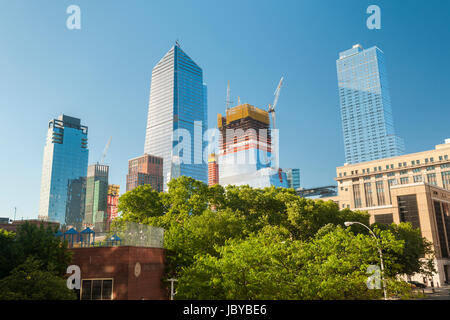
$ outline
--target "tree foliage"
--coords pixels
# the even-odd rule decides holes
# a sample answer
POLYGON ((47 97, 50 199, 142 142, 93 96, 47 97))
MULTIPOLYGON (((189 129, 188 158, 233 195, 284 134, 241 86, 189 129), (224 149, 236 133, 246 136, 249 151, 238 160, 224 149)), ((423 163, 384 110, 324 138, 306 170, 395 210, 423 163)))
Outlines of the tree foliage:
POLYGON ((0 230, 0 299, 70 299, 74 296, 73 292, 67 289, 64 278, 67 268, 71 261, 71 253, 67 249, 67 243, 63 242, 53 234, 58 230, 53 230, 50 226, 45 228, 42 223, 39 227, 33 224, 25 223, 18 228, 17 233, 0 230))
POLYGON ((292 189, 274 188, 255 189, 248 186, 209 186, 185 176, 170 181, 168 192, 158 194, 149 187, 141 188, 128 192, 119 199, 121 209, 123 213, 116 223, 137 222, 164 228, 167 263, 167 277, 178 277, 178 299, 363 299, 381 298, 382 290, 369 290, 366 286, 368 265, 380 265, 378 246, 382 249, 389 287, 393 291, 405 293, 408 288, 398 279, 398 275, 419 272, 425 268, 419 257, 431 249, 417 230, 406 224, 387 226, 373 226, 377 235, 377 240, 363 227, 358 225, 343 228, 344 221, 356 221, 369 225, 369 216, 366 212, 352 211, 348 209, 339 210, 338 205, 331 201, 312 200, 298 197, 292 189))

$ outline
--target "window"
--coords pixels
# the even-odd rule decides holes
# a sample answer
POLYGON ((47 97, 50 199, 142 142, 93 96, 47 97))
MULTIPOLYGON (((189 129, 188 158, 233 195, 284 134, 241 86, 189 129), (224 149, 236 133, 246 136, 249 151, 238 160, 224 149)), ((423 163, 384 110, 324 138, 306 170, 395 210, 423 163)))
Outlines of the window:
POLYGON ((427 182, 432 185, 437 185, 436 176, 436 174, 434 173, 430 173, 432 174, 427 174, 427 182))
POLYGON ((424 181, 422 180, 422 176, 420 175, 415 175, 413 178, 413 180, 415 183, 420 182, 424 181))
POLYGON ((450 171, 446 171, 441 173, 442 177, 443 185, 445 189, 450 190, 450 171))
POLYGON ((390 177, 395 176, 395 172, 391 172, 386 174, 388 175, 386 176, 390 177))
POLYGON ((374 217, 375 223, 389 225, 393 223, 393 214, 389 213, 385 214, 378 214, 374 215, 374 217))
POLYGON ((415 194, 411 194, 413 195, 397 196, 400 218, 400 222, 410 222, 414 228, 420 228, 420 223, 418 210, 417 199, 415 194))
POLYGON ((430 166, 426 167, 427 172, 428 171, 431 171, 435 169, 435 166, 430 166))
POLYGON ((113 284, 113 279, 83 279, 82 281, 81 296, 81 300, 112 300, 113 284))
POLYGON ((376 187, 377 197, 378 205, 384 205, 386 204, 384 192, 384 182, 382 181, 376 181, 376 187))
POLYGON ((355 208, 360 208, 361 206, 361 200, 360 189, 359 184, 355 184, 354 186, 353 184, 353 193, 355 208))
POLYGON ((367 207, 371 207, 375 204, 373 204, 372 192, 371 183, 369 182, 364 184, 365 195, 366 205, 367 207))
POLYGON ((412 170, 414 172, 412 173, 417 173, 421 172, 421 169, 420 168, 416 168, 412 170))
POLYGON ((408 184, 409 179, 407 178, 409 177, 401 177, 400 180, 400 184, 408 184))
POLYGON ((401 170, 400 173, 400 175, 404 175, 408 173, 408 171, 406 170, 401 170))

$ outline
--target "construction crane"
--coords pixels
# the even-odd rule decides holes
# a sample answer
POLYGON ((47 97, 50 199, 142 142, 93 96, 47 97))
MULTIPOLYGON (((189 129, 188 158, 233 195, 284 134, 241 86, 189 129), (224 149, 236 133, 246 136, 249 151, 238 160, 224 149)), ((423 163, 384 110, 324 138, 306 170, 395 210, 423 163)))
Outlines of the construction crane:
POLYGON ((100 164, 104 164, 104 161, 106 157, 107 152, 109 148, 111 141, 112 137, 111 135, 104 149, 100 160, 100 164))
POLYGON ((268 113, 270 113, 272 118, 272 128, 274 129, 276 128, 275 119, 276 119, 275 112, 276 105, 277 105, 280 92, 283 81, 283 77, 282 76, 277 87, 274 93, 275 97, 272 105, 270 104, 269 103, 268 113))
POLYGON ((230 100, 231 98, 231 91, 230 86, 230 82, 228 79, 227 92, 226 105, 226 109, 228 110, 231 103, 234 103, 230 100))

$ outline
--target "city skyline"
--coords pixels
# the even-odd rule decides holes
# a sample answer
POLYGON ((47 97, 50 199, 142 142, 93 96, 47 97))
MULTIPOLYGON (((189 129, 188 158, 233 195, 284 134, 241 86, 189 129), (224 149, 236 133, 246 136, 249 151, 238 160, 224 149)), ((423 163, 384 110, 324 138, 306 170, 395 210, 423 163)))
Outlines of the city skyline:
MULTIPOLYGON (((96 163, 109 136, 114 136, 106 161, 111 169, 110 181, 125 188, 127 160, 141 154, 145 125, 151 69, 177 37, 204 70, 209 91, 209 126, 214 127, 215 117, 225 107, 226 83, 230 79, 234 102, 238 97, 263 109, 273 99, 273 89, 280 75, 287 76, 277 113, 277 124, 280 129, 280 167, 301 168, 303 187, 334 184, 335 168, 344 163, 335 62, 337 53, 359 42, 365 47, 378 46, 385 51, 396 130, 406 141, 407 153, 426 150, 449 136, 444 125, 435 124, 430 114, 439 114, 442 120, 450 116, 445 96, 450 68, 445 58, 449 52, 449 44, 441 42, 450 34, 440 16, 443 11, 420 7, 420 3, 411 3, 407 15, 402 9, 402 5, 380 1, 383 17, 382 30, 368 30, 365 25, 367 3, 350 2, 339 6, 330 2, 320 5, 312 3, 292 4, 290 8, 277 8, 274 3, 263 3, 258 20, 250 20, 248 28, 239 30, 220 25, 231 12, 236 20, 250 16, 252 4, 244 4, 238 14, 234 3, 226 5, 194 4, 192 10, 180 4, 176 11, 180 24, 188 26, 182 33, 173 27, 157 35, 158 16, 153 22, 136 19, 140 23, 126 20, 120 26, 110 25, 101 5, 80 2, 84 20, 81 31, 68 31, 64 26, 66 2, 50 7, 30 3, 28 12, 23 12, 17 3, 2 4, 2 12, 10 12, 15 18, 21 17, 15 39, 4 31, 2 59, 5 72, 0 79, 4 93, 0 98, 3 113, 1 133, 8 138, 4 146, 18 160, 2 159, 1 173, 6 183, 1 191, 1 216, 13 217, 13 207, 17 206, 17 219, 37 216, 43 150, 45 138, 45 123, 62 113, 80 118, 90 129, 89 135, 90 163, 96 163), (221 18, 204 17, 213 30, 204 30, 199 23, 189 25, 182 13, 187 11, 198 17, 208 9, 215 11, 221 18), (34 30, 30 12, 38 12, 43 19, 34 30), (259 20, 268 21, 273 14, 276 19, 273 31, 259 20), (411 21, 420 20, 424 11, 429 15, 427 22, 414 25, 411 21), (325 5, 328 12, 339 12, 337 19, 322 11, 325 5), (23 126, 13 125, 11 119, 20 118, 23 126), (138 32, 137 40, 129 39, 129 34, 138 32), (22 38, 32 39, 28 44, 19 43, 22 38), (333 25, 342 20, 347 21, 338 27, 333 25), (255 33, 258 27, 267 32, 255 33), (201 37, 195 37, 199 30, 203 32, 201 37), (27 194, 27 200, 20 199, 23 194, 27 194), (43 49, 48 45, 54 52, 43 49), (99 39, 100 46, 92 46, 99 39)), ((111 4, 112 15, 123 12, 143 18, 146 12, 135 7, 126 8, 124 4, 111 4)), ((13 19, 5 17, 1 21, 3 31, 15 25, 13 19)), ((148 11, 169 8, 162 4, 147 4, 148 11)))

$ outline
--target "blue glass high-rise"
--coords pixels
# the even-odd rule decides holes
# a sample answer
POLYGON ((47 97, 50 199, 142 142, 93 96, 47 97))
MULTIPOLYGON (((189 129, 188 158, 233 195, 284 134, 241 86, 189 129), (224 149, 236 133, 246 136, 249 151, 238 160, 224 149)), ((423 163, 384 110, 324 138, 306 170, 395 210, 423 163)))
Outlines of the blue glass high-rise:
POLYGON ((68 225, 77 225, 82 219, 84 214, 85 180, 88 163, 88 152, 87 140, 88 128, 81 125, 80 119, 75 118, 64 115, 60 115, 58 119, 54 119, 49 122, 46 144, 44 150, 39 210, 38 215, 39 219, 49 220, 68 225))
POLYGON ((404 142, 395 132, 390 99, 388 79, 383 51, 375 46, 365 50, 358 44, 349 49, 340 53, 339 58, 336 62, 338 81, 346 162, 350 164, 397 156, 404 154, 404 142))
POLYGON ((149 102, 148 115, 144 153, 163 158, 164 190, 167 190, 167 184, 172 178, 176 178, 182 175, 189 176, 207 184, 207 165, 202 156, 207 143, 203 140, 203 134, 207 129, 207 111, 206 86, 203 82, 203 71, 178 45, 174 45, 166 54, 153 68, 149 102), (174 148, 181 139, 174 135, 178 128, 186 130, 190 135, 189 150, 180 150, 187 153, 183 155, 186 161, 180 163, 179 154, 174 154, 174 148))

